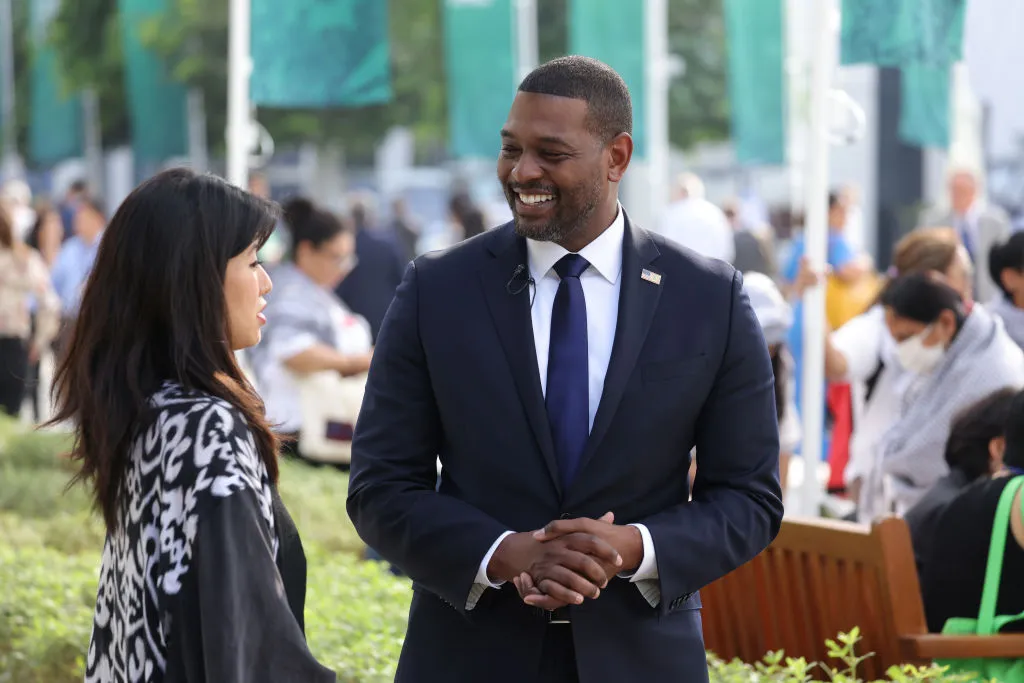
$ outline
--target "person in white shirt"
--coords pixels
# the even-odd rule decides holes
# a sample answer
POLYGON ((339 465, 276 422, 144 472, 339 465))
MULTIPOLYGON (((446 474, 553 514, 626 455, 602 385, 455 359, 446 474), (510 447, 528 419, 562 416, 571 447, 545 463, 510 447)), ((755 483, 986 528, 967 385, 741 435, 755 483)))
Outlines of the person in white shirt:
MULTIPOLYGON (((896 345, 886 325, 883 306, 877 304, 827 336, 826 342, 826 378, 834 382, 849 382, 853 385, 854 425, 850 443, 850 458, 843 476, 851 499, 857 503, 857 520, 869 522, 891 513, 892 509, 881 468, 879 444, 899 413, 904 393, 915 377, 900 364, 896 354, 896 345)), ((970 261, 954 230, 948 228, 919 229, 904 237, 895 247, 890 279, 902 275, 932 271, 944 274, 948 283, 966 298, 970 298, 972 275, 970 261)))
POLYGON ((682 173, 678 179, 675 201, 667 207, 657 223, 655 230, 665 237, 704 256, 732 263, 735 256, 735 242, 732 228, 723 210, 705 198, 705 188, 700 178, 692 173, 682 173))

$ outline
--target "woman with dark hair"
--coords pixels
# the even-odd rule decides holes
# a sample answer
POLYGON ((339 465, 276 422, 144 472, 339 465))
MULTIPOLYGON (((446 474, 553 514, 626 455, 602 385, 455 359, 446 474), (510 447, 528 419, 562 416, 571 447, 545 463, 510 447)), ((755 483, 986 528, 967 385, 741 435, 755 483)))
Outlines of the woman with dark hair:
POLYGON ((1024 387, 1024 354, 987 310, 965 300, 936 273, 918 273, 897 278, 888 285, 882 297, 887 326, 896 344, 895 355, 900 366, 912 374, 912 379, 901 400, 894 424, 880 440, 881 471, 887 478, 887 506, 902 516, 949 470, 942 455, 955 416, 977 401, 1000 389, 1024 387))
MULTIPOLYGON (((292 250, 290 260, 274 269, 272 275, 276 284, 275 294, 268 303, 268 322, 263 340, 251 353, 251 363, 267 407, 267 419, 283 434, 297 438, 303 424, 299 381, 313 373, 331 371, 346 377, 363 374, 369 369, 372 347, 371 329, 365 319, 352 313, 333 291, 355 265, 353 232, 339 217, 303 198, 287 201, 284 208, 284 220, 291 233, 292 250)), ((290 439, 289 446, 297 455, 302 453, 302 444, 290 439)))
POLYGON ((36 220, 26 239, 28 245, 40 252, 48 268, 52 268, 55 263, 63 241, 63 228, 59 213, 48 205, 42 205, 36 208, 36 220))
POLYGON ((986 306, 1002 320, 1010 337, 1024 349, 1024 232, 1016 232, 1006 242, 994 244, 989 251, 989 268, 992 279, 1002 292, 986 306))
MULTIPOLYGON (((974 619, 978 617, 986 581, 986 572, 992 540, 1001 536, 1005 541, 1004 551, 1000 556, 1002 564, 1001 578, 995 599, 995 615, 1015 615, 1024 611, 1024 583, 1018 578, 1024 575, 1024 524, 1021 519, 1022 495, 1018 490, 1012 501, 1009 528, 995 530, 996 511, 1004 490, 1017 477, 1024 474, 1024 392, 1015 396, 1007 410, 1007 419, 1003 427, 1002 467, 991 477, 984 477, 967 488, 943 509, 936 522, 936 536, 924 556, 920 581, 928 629, 933 632, 941 632, 949 619, 956 617, 974 619)), ((1024 621, 1012 621, 999 630, 1010 632, 1024 632, 1024 621)))
POLYGON ((177 169, 159 174, 137 187, 122 204, 103 235, 55 381, 56 421, 76 425, 72 458, 81 465, 75 479, 89 483, 107 529, 92 636, 86 660, 86 680, 100 683, 128 681, 335 681, 335 675, 315 662, 303 638, 305 558, 294 526, 276 492, 278 442, 263 417, 263 405, 236 363, 234 352, 259 342, 270 281, 255 254, 275 227, 275 207, 214 177, 177 169))
POLYGON ((46 265, 38 252, 21 242, 17 236, 12 219, 6 210, 0 206, 0 413, 18 417, 25 397, 30 366, 37 360, 41 351, 54 337, 59 325, 60 303, 52 287, 46 265), (36 313, 34 326, 31 309, 34 303, 36 313))
POLYGON ((993 393, 965 409, 954 418, 949 437, 945 446, 945 461, 949 469, 948 474, 941 478, 905 516, 910 531, 919 573, 932 545, 938 538, 937 520, 947 505, 969 485, 1002 469, 1005 444, 1004 436, 1005 426, 1010 416, 1010 408, 1017 391, 1007 388, 993 393))

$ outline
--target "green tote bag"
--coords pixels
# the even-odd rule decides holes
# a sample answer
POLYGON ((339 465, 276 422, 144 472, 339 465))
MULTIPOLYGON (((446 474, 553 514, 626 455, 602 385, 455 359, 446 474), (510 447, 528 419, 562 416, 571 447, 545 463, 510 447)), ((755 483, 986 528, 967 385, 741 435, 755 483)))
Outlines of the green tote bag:
MULTIPOLYGON (((957 617, 948 619, 944 626, 942 633, 946 635, 995 635, 1007 624, 1024 619, 1024 612, 1011 616, 995 616, 995 610, 1001 579, 1005 547, 1009 529, 1013 500, 1024 482, 1024 476, 1018 476, 1009 482, 1001 495, 995 515, 980 609, 977 619, 957 617)), ((1020 658, 1004 659, 979 658, 952 660, 937 660, 937 664, 950 667, 950 673, 971 672, 976 675, 975 681, 998 681, 1002 683, 1024 683, 1024 655, 1020 658)), ((1024 517, 1024 505, 1020 511, 1024 517)))

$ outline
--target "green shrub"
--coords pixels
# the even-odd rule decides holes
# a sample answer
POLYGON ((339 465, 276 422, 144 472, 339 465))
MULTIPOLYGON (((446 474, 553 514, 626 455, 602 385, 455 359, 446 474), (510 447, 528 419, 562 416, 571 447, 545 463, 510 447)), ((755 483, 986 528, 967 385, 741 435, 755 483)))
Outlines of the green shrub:
POLYGON ((0 640, 0 680, 22 683, 61 683, 82 680, 84 656, 90 633, 95 600, 98 562, 98 554, 68 555, 41 547, 20 546, 17 550, 0 545, 0 640))
MULTIPOLYGON (((8 432, 0 447, 0 457, 4 465, 17 468, 30 469, 61 469, 69 473, 74 472, 74 465, 67 456, 72 446, 72 438, 70 434, 62 431, 38 430, 27 430, 20 432, 8 432)), ((4 431, 0 426, 0 434, 4 431)))
MULTIPOLYGON (((104 536, 103 523, 91 512, 88 492, 81 486, 64 492, 72 470, 61 454, 68 449, 67 434, 28 431, 20 424, 0 415, 0 683, 69 683, 81 681, 94 608, 97 575, 104 536)), ((393 680, 406 626, 410 591, 408 580, 395 578, 380 564, 358 560, 363 547, 344 509, 349 477, 331 468, 316 468, 290 461, 282 463, 280 489, 307 548, 309 575, 306 608, 307 635, 311 649, 320 661, 338 672, 340 683, 374 683, 393 680)), ((783 653, 769 653, 761 663, 725 662, 708 654, 711 683, 805 683, 814 675, 841 683, 862 683, 855 673, 861 658, 853 649, 860 635, 855 631, 830 644, 836 668, 785 657, 783 653)), ((906 667, 889 671, 888 681, 949 683, 971 679, 944 674, 940 669, 906 667)))
POLYGON ((330 467, 315 467, 291 460, 284 460, 281 464, 279 487, 282 498, 291 514, 304 542, 320 547, 326 551, 347 552, 359 555, 365 550, 365 545, 358 536, 348 516, 345 505, 348 485, 348 475, 330 467))
POLYGON ((311 650, 323 664, 338 672, 339 680, 346 683, 375 683, 379 681, 393 681, 407 623, 407 615, 411 594, 409 581, 393 577, 381 563, 361 561, 349 553, 331 553, 314 549, 309 552, 309 583, 305 613, 307 637, 311 650))
MULTIPOLYGON (((781 651, 767 653, 763 660, 752 665, 736 660, 725 662, 711 653, 707 653, 710 683, 806 683, 813 680, 828 680, 834 683, 866 683, 856 674, 860 664, 873 655, 857 655, 856 646, 861 639, 859 629, 855 628, 849 633, 840 633, 835 641, 831 640, 826 641, 832 663, 809 663, 803 658, 789 658, 781 651)), ((890 667, 887 672, 887 678, 873 683, 915 683, 925 681, 933 681, 937 683, 968 683, 974 680, 972 675, 953 674, 938 666, 917 667, 905 664, 903 667, 890 667)))

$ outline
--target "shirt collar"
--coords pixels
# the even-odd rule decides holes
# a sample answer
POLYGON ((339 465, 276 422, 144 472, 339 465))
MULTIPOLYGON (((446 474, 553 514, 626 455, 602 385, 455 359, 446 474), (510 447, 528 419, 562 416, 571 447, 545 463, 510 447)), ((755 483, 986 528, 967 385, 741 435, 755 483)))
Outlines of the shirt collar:
MULTIPOLYGON (((578 252, 589 262, 591 267, 612 284, 616 283, 621 273, 624 232, 624 213, 619 203, 616 217, 609 227, 590 243, 578 252)), ((547 276, 558 261, 570 252, 563 247, 553 242, 541 241, 527 239, 528 261, 532 277, 538 280, 547 276)))

